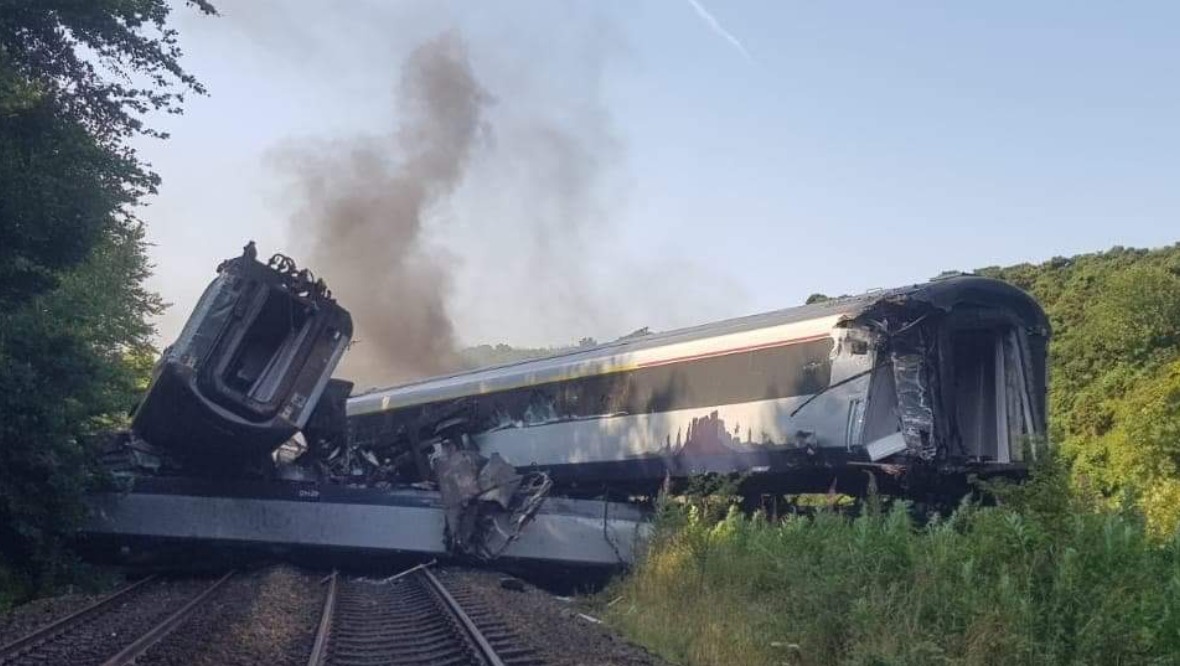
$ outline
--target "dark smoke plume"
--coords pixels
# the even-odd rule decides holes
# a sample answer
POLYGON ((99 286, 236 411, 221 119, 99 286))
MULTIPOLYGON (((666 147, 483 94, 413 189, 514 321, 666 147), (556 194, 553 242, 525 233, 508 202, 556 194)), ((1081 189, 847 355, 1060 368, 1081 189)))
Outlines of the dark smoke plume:
POLYGON ((461 182, 474 145, 479 137, 483 110, 488 98, 473 75, 464 41, 452 31, 415 48, 404 65, 397 94, 399 125, 391 135, 316 151, 300 151, 291 167, 296 176, 300 201, 293 227, 309 248, 304 262, 326 278, 337 297, 354 315, 357 342, 347 354, 339 374, 357 381, 359 387, 387 385, 460 367, 455 330, 446 305, 453 282, 444 257, 431 250, 424 235, 424 219, 432 205, 449 196, 461 182))

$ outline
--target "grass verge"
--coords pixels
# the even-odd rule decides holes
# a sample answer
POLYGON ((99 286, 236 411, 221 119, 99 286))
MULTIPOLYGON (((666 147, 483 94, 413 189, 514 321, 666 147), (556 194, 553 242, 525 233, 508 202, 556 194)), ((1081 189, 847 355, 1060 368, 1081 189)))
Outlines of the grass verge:
POLYGON ((884 509, 872 501, 857 518, 830 511, 772 521, 700 500, 664 508, 647 555, 633 572, 606 591, 613 602, 602 613, 633 640, 680 664, 912 665, 947 664, 1180 664, 1180 537, 1154 538, 1134 513, 1092 511, 1069 501, 1059 473, 1003 494, 1001 506, 964 505, 948 517, 915 523, 908 507, 900 502, 884 509))

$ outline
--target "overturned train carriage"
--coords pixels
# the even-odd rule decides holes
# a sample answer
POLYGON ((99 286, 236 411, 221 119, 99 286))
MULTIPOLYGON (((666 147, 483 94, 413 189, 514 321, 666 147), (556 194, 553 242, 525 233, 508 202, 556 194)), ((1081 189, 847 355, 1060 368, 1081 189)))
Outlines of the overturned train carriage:
POLYGON ((706 472, 748 473, 747 488, 769 492, 862 491, 872 470, 877 484, 899 492, 957 492, 970 474, 1019 474, 1045 436, 1047 319, 1036 301, 1017 288, 996 280, 961 274, 921 284, 617 342, 542 359, 451 375, 359 395, 349 400, 347 410, 352 445, 389 464, 404 481, 429 479, 440 439, 461 432, 486 456, 498 455, 518 469, 545 470, 565 495, 652 491, 666 479, 706 472))
POLYGON ((241 256, 223 262, 175 343, 167 348, 155 368, 152 382, 135 414, 131 429, 140 445, 184 461, 188 466, 216 466, 223 469, 267 461, 273 450, 304 428, 324 393, 331 373, 351 340, 352 324, 349 313, 335 302, 323 283, 282 255, 274 255, 267 263, 258 262, 252 242, 241 256))

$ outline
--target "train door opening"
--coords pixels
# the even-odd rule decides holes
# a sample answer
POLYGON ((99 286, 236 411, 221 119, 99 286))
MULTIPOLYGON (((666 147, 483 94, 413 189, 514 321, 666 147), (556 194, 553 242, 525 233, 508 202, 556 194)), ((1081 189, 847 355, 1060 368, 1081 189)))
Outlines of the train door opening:
POLYGON ((1024 358, 1016 329, 1010 326, 954 330, 949 334, 951 382, 944 394, 948 409, 953 416, 951 454, 982 462, 1009 463, 1022 460, 1024 437, 1034 432, 1031 414, 1024 358))

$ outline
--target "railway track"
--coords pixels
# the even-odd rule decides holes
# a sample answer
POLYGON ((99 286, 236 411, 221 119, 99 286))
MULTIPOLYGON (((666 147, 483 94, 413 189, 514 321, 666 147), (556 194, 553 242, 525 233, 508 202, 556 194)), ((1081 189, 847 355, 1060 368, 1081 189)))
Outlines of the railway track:
POLYGON ((231 571, 212 583, 180 583, 168 588, 156 588, 157 578, 149 577, 121 588, 90 605, 0 647, 0 666, 14 666, 68 663, 77 666, 126 666, 167 636, 220 587, 235 574, 231 571))
POLYGON ((329 578, 321 620, 308 666, 395 665, 430 664, 504 666, 531 666, 541 664, 541 660, 495 617, 489 609, 475 602, 474 596, 464 589, 454 594, 426 567, 418 567, 394 579, 380 582, 341 579, 336 573, 329 578))

